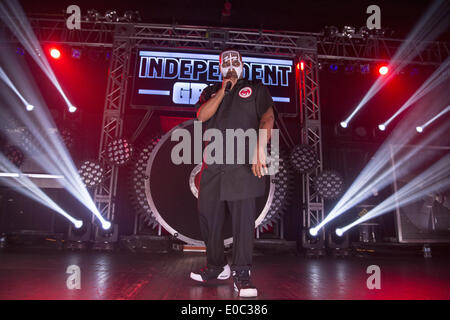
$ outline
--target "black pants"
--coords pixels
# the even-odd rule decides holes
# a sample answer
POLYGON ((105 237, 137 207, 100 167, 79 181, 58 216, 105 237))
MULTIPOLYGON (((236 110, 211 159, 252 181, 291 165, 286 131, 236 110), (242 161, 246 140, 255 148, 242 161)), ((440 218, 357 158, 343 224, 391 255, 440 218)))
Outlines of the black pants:
POLYGON ((200 220, 200 225, 202 236, 207 248, 207 264, 209 268, 219 267, 223 267, 227 262, 224 252, 224 241, 223 228, 227 206, 231 215, 232 225, 233 245, 232 270, 250 270, 252 262, 253 246, 256 210, 255 205, 255 198, 231 201, 222 201, 209 198, 200 192, 198 205, 200 220))

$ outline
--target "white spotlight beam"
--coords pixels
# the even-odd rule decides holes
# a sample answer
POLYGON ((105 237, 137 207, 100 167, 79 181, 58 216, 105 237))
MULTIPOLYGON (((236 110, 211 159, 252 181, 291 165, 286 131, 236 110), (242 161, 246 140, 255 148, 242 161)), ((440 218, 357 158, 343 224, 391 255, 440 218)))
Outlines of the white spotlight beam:
MULTIPOLYGON (((85 187, 71 158, 67 149, 58 134, 46 136, 43 135, 37 123, 41 125, 41 128, 47 128, 51 127, 49 120, 43 113, 44 108, 40 107, 34 115, 37 119, 33 119, 29 114, 15 108, 12 108, 16 114, 17 118, 22 120, 25 125, 37 141, 40 147, 46 151, 41 154, 42 161, 39 164, 45 171, 62 174, 65 178, 61 182, 64 188, 66 189, 94 214, 100 221, 102 225, 110 223, 102 216, 85 187)), ((27 153, 28 157, 33 155, 27 153)), ((15 137, 10 137, 13 141, 15 137)))
MULTIPOLYGON (((450 124, 447 124, 442 127, 435 130, 421 142, 421 144, 412 149, 397 159, 395 165, 390 164, 391 159, 390 155, 391 151, 389 146, 393 144, 396 140, 400 143, 398 146, 404 146, 408 139, 401 140, 396 134, 403 132, 403 128, 393 133, 395 138, 389 138, 389 143, 384 145, 378 150, 376 154, 358 176, 347 191, 343 195, 336 205, 330 212, 315 228, 318 230, 334 219, 371 196, 371 190, 376 189, 380 190, 393 182, 393 171, 406 165, 412 169, 420 165, 425 159, 414 159, 414 156, 418 154, 429 144, 444 133, 448 131, 450 124)), ((402 178, 401 174, 397 172, 397 178, 402 178)))
POLYGON ((434 2, 410 33, 407 38, 398 49, 394 55, 389 66, 390 73, 386 76, 380 76, 377 79, 354 110, 344 122, 348 124, 353 118, 367 103, 377 93, 393 78, 395 74, 399 72, 422 51, 427 47, 429 43, 439 36, 442 32, 447 30, 450 22, 447 16, 448 8, 449 6, 447 1, 443 0, 439 0, 434 2), (415 46, 411 45, 416 42, 415 46))
POLYGON ((21 43, 33 59, 49 79, 58 91, 65 101, 69 109, 73 106, 64 92, 55 75, 47 59, 44 54, 41 46, 34 33, 32 28, 27 19, 25 14, 17 1, 8 0, 3 3, 0 2, 0 17, 4 23, 21 43))
POLYGON ((450 105, 449 105, 442 111, 435 116, 424 124, 420 126, 422 129, 422 131, 428 126, 430 125, 439 118, 443 116, 445 114, 450 111, 450 105))
MULTIPOLYGON (((28 108, 29 104, 30 105, 20 93, 14 85, 10 79, 6 74, 1 66, 0 67, 0 77, 5 83, 17 96, 22 102, 24 105, 24 106, 28 108)), ((30 111, 33 109, 29 110, 30 111)))
POLYGON ((367 221, 393 210, 397 206, 403 206, 416 201, 420 199, 424 196, 435 192, 438 190, 444 190, 450 186, 450 154, 447 155, 419 175, 395 193, 386 199, 365 215, 352 223, 340 229, 344 232, 359 224, 367 221))
POLYGON ((26 175, 22 175, 19 169, 7 159, 4 155, 0 153, 0 170, 8 172, 8 179, 1 179, 4 183, 12 187, 16 185, 10 183, 10 177, 24 188, 14 188, 21 193, 42 204, 58 213, 66 218, 78 228, 82 227, 82 221, 76 219, 70 215, 65 211, 50 198, 30 180, 26 175))
POLYGON ((60 175, 46 174, 24 173, 10 172, 0 172, 0 177, 18 177, 16 178, 22 177, 26 177, 38 179, 64 179, 64 176, 60 175))
POLYGON ((439 67, 415 92, 399 109, 396 113, 383 123, 385 127, 389 125, 394 119, 413 104, 438 86, 449 78, 450 57, 448 57, 443 64, 442 63, 439 67))
MULTIPOLYGON (((415 159, 414 163, 409 162, 413 157, 421 152, 426 146, 430 142, 439 137, 444 130, 437 130, 430 135, 419 145, 409 151, 397 160, 394 166, 390 165, 387 169, 381 172, 377 172, 369 179, 363 183, 357 185, 357 188, 353 188, 354 192, 349 194, 344 198, 342 203, 336 206, 336 211, 342 212, 346 211, 369 197, 372 189, 381 190, 392 182, 392 175, 393 171, 405 165, 412 167, 421 165, 421 161, 415 159), (344 202, 348 200, 352 200, 349 202, 344 202)), ((387 165, 390 158, 386 155, 383 163, 387 165)), ((397 177, 401 177, 397 172, 397 177)))
MULTIPOLYGON (((15 118, 20 119, 29 130, 37 141, 42 150, 46 150, 41 154, 42 160, 39 164, 46 172, 61 174, 66 178, 62 182, 63 186, 86 207, 101 221, 102 225, 107 225, 110 223, 103 218, 82 181, 74 164, 70 155, 59 134, 49 135, 42 134, 49 128, 56 127, 51 118, 44 101, 38 96, 31 84, 31 79, 27 78, 27 73, 21 67, 14 56, 8 56, 9 51, 6 50, 0 54, 7 59, 8 63, 13 65, 13 69, 23 71, 16 75, 22 87, 26 88, 28 93, 39 106, 36 111, 31 114, 20 108, 13 107, 17 102, 12 95, 7 92, 2 93, 8 105, 12 106, 11 110, 15 113, 15 118)), ((7 109, 3 113, 4 118, 0 118, 0 120, 6 119, 7 109)))

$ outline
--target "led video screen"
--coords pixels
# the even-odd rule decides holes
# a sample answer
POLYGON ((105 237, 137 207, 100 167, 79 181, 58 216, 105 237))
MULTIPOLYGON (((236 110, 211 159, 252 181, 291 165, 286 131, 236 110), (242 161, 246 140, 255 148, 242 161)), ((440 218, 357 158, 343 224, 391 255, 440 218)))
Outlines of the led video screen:
MULTIPOLYGON (((203 89, 208 85, 222 81, 219 65, 219 54, 166 51, 138 50, 133 80, 131 106, 135 108, 189 110, 193 110, 193 106, 197 101, 203 89)), ((295 72, 293 59, 282 57, 262 57, 243 55, 244 69, 244 78, 254 81, 259 81, 268 87, 278 112, 295 113, 295 72)))

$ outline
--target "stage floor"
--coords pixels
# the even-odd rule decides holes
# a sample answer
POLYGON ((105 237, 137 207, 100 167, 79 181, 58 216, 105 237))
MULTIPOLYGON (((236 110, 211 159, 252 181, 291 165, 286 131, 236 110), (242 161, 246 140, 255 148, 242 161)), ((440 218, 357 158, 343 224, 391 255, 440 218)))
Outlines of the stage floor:
MULTIPOLYGON (((175 252, 167 253, 110 253, 33 250, 9 250, 0 252, 0 299, 144 299, 157 300, 161 299, 180 300, 239 299, 234 292, 231 279, 218 284, 203 284, 192 281, 189 277, 190 271, 203 266, 205 259, 203 254, 175 252), (68 290, 66 282, 69 276, 66 272, 69 265, 76 265, 80 267, 81 277, 81 289, 68 290)), ((259 254, 254 257, 253 280, 259 291, 259 299, 441 299, 450 299, 450 259, 446 257, 435 257, 428 259, 420 257, 391 257, 308 258, 293 254, 259 254), (369 265, 378 265, 381 270, 381 290, 369 290, 365 284, 370 275, 365 272, 369 265)))

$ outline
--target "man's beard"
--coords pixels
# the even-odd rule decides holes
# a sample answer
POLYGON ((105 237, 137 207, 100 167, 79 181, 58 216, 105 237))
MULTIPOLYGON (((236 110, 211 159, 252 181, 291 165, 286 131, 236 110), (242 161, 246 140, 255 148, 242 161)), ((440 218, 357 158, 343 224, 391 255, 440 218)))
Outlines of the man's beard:
POLYGON ((226 75, 225 78, 226 79, 237 78, 237 74, 235 70, 229 70, 226 75))

